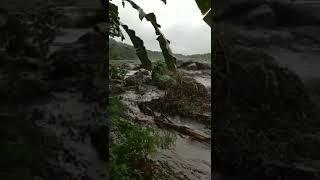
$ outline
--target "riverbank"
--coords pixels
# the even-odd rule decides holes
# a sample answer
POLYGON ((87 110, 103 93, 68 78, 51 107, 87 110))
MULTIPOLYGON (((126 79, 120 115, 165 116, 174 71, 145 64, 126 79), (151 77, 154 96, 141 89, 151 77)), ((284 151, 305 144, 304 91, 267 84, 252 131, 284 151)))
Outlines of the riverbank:
MULTIPOLYGON (((175 112, 170 112, 163 109, 158 109, 157 105, 164 107, 164 103, 170 106, 174 105, 174 100, 172 101, 164 95, 170 90, 159 89, 156 85, 152 83, 152 78, 150 73, 142 73, 146 71, 138 68, 137 64, 130 64, 124 61, 124 66, 119 65, 119 62, 115 64, 127 70, 126 78, 123 83, 118 82, 119 89, 123 89, 117 95, 128 108, 127 116, 136 123, 143 124, 147 126, 152 125, 164 130, 169 130, 178 135, 174 145, 169 150, 160 150, 152 160, 161 165, 160 167, 173 172, 170 177, 176 179, 197 179, 202 180, 211 178, 211 130, 210 123, 211 119, 210 110, 210 98, 207 99, 209 106, 203 114, 199 113, 194 109, 187 108, 193 106, 186 101, 184 102, 187 109, 183 109, 175 108, 175 112), (130 81, 134 79, 136 83, 130 81)), ((210 95, 211 81, 211 74, 210 65, 199 63, 206 67, 197 69, 195 62, 188 62, 182 61, 178 63, 179 71, 183 76, 191 78, 206 90, 210 95)), ((202 98, 200 94, 198 99, 202 98)))

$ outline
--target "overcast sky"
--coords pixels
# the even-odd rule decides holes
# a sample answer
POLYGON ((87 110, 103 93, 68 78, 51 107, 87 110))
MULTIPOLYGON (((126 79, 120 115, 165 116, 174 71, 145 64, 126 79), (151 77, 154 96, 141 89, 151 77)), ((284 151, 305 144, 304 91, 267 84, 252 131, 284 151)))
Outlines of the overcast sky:
MULTIPOLYGON (((133 0, 147 13, 154 12, 161 27, 160 29, 168 40, 171 42, 170 45, 173 53, 190 54, 194 54, 207 53, 211 52, 211 28, 202 20, 202 15, 194 0, 167 0, 167 4, 165 4, 160 0, 133 0)), ((112 3, 119 5, 119 14, 121 22, 128 25, 131 29, 135 30, 137 35, 143 40, 147 49, 157 51, 161 51, 153 28, 150 22, 146 21, 145 19, 141 22, 138 16, 138 12, 127 3, 124 9, 121 4, 121 0, 113 0, 112 3)), ((124 33, 126 38, 125 43, 132 44, 128 36, 124 33)))

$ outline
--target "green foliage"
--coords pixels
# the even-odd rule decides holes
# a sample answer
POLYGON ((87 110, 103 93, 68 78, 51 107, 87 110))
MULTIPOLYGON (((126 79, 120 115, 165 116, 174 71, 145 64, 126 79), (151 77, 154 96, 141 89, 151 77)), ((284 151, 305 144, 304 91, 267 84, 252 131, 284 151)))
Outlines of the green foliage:
POLYGON ((132 7, 136 9, 139 13, 139 17, 141 21, 145 18, 145 19, 151 23, 154 28, 157 38, 156 38, 158 41, 164 58, 167 66, 170 71, 176 71, 176 59, 173 54, 170 47, 170 42, 169 40, 165 38, 164 34, 161 32, 160 27, 161 27, 158 23, 156 17, 154 13, 150 13, 146 14, 141 7, 140 8, 137 4, 130 0, 124 0, 130 3, 132 7))
MULTIPOLYGON (((122 3, 124 7, 125 3, 125 2, 129 2, 131 6, 139 12, 139 16, 140 20, 143 20, 144 18, 151 23, 155 30, 160 47, 167 66, 170 71, 176 71, 176 59, 173 54, 169 46, 170 42, 170 41, 166 39, 162 32, 160 31, 160 27, 161 27, 157 22, 156 17, 154 13, 150 13, 146 14, 141 7, 140 8, 137 4, 130 0, 123 0, 122 3)), ((131 30, 128 26, 124 25, 121 26, 125 29, 129 36, 136 50, 136 52, 142 64, 146 69, 150 69, 151 67, 151 61, 149 60, 147 52, 143 44, 143 42, 140 38, 135 35, 135 31, 131 30)), ((112 9, 108 9, 112 12, 109 12, 110 20, 109 24, 110 24, 109 30, 109 34, 111 34, 111 36, 116 36, 124 38, 119 28, 120 21, 119 20, 117 6, 109 2, 109 6, 113 7, 112 9)), ((167 1, 163 0, 164 4, 165 3, 167 1)))
POLYGON ((127 75, 127 71, 124 66, 124 65, 120 66, 110 66, 109 75, 109 79, 124 80, 126 73, 127 75))
POLYGON ((126 108, 117 98, 111 98, 110 101, 109 112, 111 119, 111 133, 110 131, 111 140, 109 152, 109 165, 110 179, 124 180, 133 179, 141 179, 142 173, 142 169, 156 152, 158 148, 167 149, 174 143, 175 137, 173 134, 165 131, 160 131, 159 129, 148 127, 138 124, 133 123, 127 120, 122 117, 124 112, 125 112, 126 108))
MULTIPOLYGON (((112 37, 122 37, 123 39, 123 36, 119 26, 120 26, 120 23, 118 15, 118 6, 115 5, 109 1, 109 25, 108 23, 109 29, 109 35, 112 37)), ((102 3, 103 5, 105 4, 103 3, 102 3)))
MULTIPOLYGON (((167 66, 168 70, 172 71, 176 71, 176 58, 172 52, 170 48, 170 40, 166 39, 163 33, 161 32, 160 27, 161 27, 158 23, 156 17, 154 13, 145 13, 143 9, 131 0, 123 0, 122 3, 124 7, 126 2, 130 3, 131 6, 139 12, 139 17, 142 22, 144 18, 151 23, 154 28, 161 50, 167 66)), ((122 26, 128 34, 136 50, 136 52, 143 66, 147 69, 151 69, 150 62, 146 49, 143 42, 140 38, 135 35, 135 31, 131 29, 126 25, 122 25, 122 26)), ((124 40, 124 37, 119 27, 121 23, 120 23, 118 15, 118 7, 109 1, 109 18, 110 16, 109 25, 109 33, 112 37, 116 36, 120 37, 124 40)), ((204 20, 207 24, 211 26, 212 22, 211 17, 211 1, 207 0, 196 0, 196 2, 201 11, 204 16, 204 20)), ((166 4, 166 0, 162 0, 165 4, 166 4)))
POLYGON ((160 74, 158 75, 163 75, 168 73, 168 70, 164 62, 160 60, 158 61, 157 61, 154 63, 153 64, 152 78, 154 78, 155 75, 160 74))
POLYGON ((147 51, 144 45, 144 43, 140 38, 136 36, 135 31, 129 29, 127 25, 122 24, 122 26, 128 34, 133 44, 136 49, 136 53, 140 60, 142 64, 142 67, 148 70, 151 70, 152 67, 150 59, 148 57, 147 51))
POLYGON ((157 61, 154 65, 152 73, 152 79, 156 86, 157 86, 162 89, 167 89, 171 87, 174 87, 177 83, 175 77, 176 73, 171 73, 173 72, 169 71, 166 65, 163 61, 157 61))
POLYGON ((212 23, 212 17, 211 4, 211 0, 195 0, 198 6, 201 11, 201 12, 204 16, 204 18, 203 18, 206 23, 211 27, 212 23))

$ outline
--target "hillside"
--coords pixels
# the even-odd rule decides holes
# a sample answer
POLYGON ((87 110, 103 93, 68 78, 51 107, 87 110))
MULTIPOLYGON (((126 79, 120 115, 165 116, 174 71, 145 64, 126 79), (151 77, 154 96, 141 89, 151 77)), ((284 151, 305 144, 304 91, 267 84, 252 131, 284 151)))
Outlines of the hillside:
MULTIPOLYGON (((111 38, 109 40, 109 58, 112 60, 138 60, 138 57, 136 56, 134 47, 130 45, 119 42, 111 38)), ((211 53, 208 53, 204 54, 199 54, 189 55, 175 54, 175 57, 180 60, 201 60, 210 61, 211 59, 211 53)), ((158 51, 155 51, 147 50, 148 55, 151 60, 156 60, 163 59, 162 53, 158 51)))

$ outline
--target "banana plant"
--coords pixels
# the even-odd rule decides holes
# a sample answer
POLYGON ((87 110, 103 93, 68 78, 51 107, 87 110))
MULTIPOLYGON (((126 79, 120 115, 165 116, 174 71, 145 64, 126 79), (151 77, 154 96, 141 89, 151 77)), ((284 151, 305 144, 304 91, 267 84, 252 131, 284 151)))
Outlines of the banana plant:
MULTIPOLYGON (((133 44, 137 54, 141 62, 143 67, 149 70, 152 70, 151 62, 148 57, 146 49, 142 40, 136 35, 135 31, 131 29, 126 25, 120 22, 119 14, 118 11, 118 7, 109 0, 109 35, 112 37, 121 37, 122 41, 124 38, 120 26, 122 26, 125 30, 129 36, 133 44)), ((145 13, 144 10, 133 1, 131 0, 122 0, 123 8, 127 2, 135 9, 139 12, 139 18, 141 21, 145 19, 151 23, 154 29, 157 36, 156 40, 158 41, 165 61, 168 69, 171 71, 176 71, 176 59, 174 56, 170 47, 170 42, 164 35, 160 30, 161 26, 157 22, 156 17, 154 13, 145 13)), ((212 22, 211 17, 211 0, 195 0, 198 6, 204 16, 204 20, 210 27, 212 22)), ((165 0, 160 0, 165 4, 168 2, 165 0)))
POLYGON ((211 4, 211 0, 195 0, 203 16, 204 16, 203 19, 211 28, 212 22, 212 15, 211 4))

